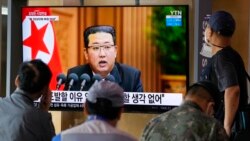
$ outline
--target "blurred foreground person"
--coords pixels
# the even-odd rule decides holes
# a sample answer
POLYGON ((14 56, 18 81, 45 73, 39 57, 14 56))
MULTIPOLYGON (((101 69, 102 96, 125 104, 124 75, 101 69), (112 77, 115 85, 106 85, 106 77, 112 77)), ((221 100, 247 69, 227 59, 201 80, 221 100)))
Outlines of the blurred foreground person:
POLYGON ((218 105, 217 97, 219 92, 215 85, 207 81, 201 81, 196 83, 189 87, 187 94, 185 95, 183 103, 178 107, 160 115, 150 121, 148 125, 145 128, 142 136, 141 141, 166 141, 164 140, 173 141, 227 141, 228 137, 221 123, 214 118, 212 116, 218 105))
POLYGON ((99 82, 94 83, 92 87, 91 87, 87 96, 85 105, 84 110, 87 115, 87 120, 83 123, 77 126, 70 129, 64 131, 60 134, 54 137, 52 141, 111 141, 135 141, 136 139, 126 133, 121 131, 116 128, 116 126, 121 116, 123 110, 124 104, 124 95, 123 90, 118 84, 108 81, 104 80, 99 82))
POLYGON ((40 60, 32 60, 30 61, 24 62, 21 64, 15 81, 16 89, 12 94, 4 98, 0 98, 0 112, 1 110, 0 119, 0 140, 3 141, 50 141, 55 134, 54 127, 52 121, 51 115, 48 111, 51 101, 51 92, 49 88, 49 84, 52 76, 52 74, 48 66, 40 60), (41 102, 39 107, 34 107, 33 101, 37 99, 41 97, 41 102))

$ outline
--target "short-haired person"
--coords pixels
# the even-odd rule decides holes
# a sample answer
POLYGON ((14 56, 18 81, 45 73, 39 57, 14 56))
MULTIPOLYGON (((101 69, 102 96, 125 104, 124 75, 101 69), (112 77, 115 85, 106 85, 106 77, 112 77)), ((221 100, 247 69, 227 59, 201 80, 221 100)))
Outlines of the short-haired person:
POLYGON ((232 15, 225 11, 217 11, 211 15, 205 30, 205 40, 208 45, 212 48, 212 55, 213 55, 209 64, 203 71, 202 76, 202 80, 206 79, 211 81, 218 86, 220 93, 222 103, 219 111, 214 116, 221 121, 229 137, 233 131, 238 129, 232 128, 238 120, 238 116, 237 111, 242 108, 246 106, 248 102, 247 87, 247 80, 246 73, 243 61, 241 57, 231 46, 231 42, 233 34, 235 30, 236 24, 234 19, 232 15))
POLYGON ((60 134, 54 137, 52 141, 79 141, 83 140, 96 141, 102 140, 103 141, 135 141, 136 139, 126 133, 121 131, 116 128, 116 126, 121 116, 123 110, 124 104, 124 98, 123 89, 116 83, 106 80, 102 80, 94 83, 92 87, 91 87, 87 96, 86 101, 84 108, 84 112, 88 115, 87 120, 83 123, 77 126, 70 129, 64 131, 60 134))
POLYGON ((141 137, 141 141, 164 141, 166 140, 171 141, 227 141, 228 137, 221 123, 214 118, 212 116, 218 105, 217 97, 219 96, 217 87, 208 81, 200 81, 190 86, 184 98, 183 102, 180 106, 162 114, 151 120, 145 128, 141 137))
MULTIPOLYGON (((77 74, 79 78, 83 73, 86 73, 92 78, 94 74, 98 74, 104 79, 109 75, 113 75, 115 82, 119 84, 126 92, 142 92, 143 88, 142 83, 140 77, 140 71, 134 68, 127 65, 116 62, 117 51, 116 38, 116 33, 114 27, 103 25, 98 26, 92 26, 85 29, 84 34, 84 46, 85 44, 84 52, 85 58, 88 62, 87 64, 74 67, 68 70, 68 76, 72 73, 77 74)), ((72 86, 70 90, 80 90, 81 84, 80 80, 78 83, 72 86)), ((88 91, 94 81, 86 84, 83 90, 88 91)), ((68 90, 68 84, 67 82, 64 89, 68 90)))
POLYGON ((55 134, 54 126, 53 126, 51 114, 48 111, 51 101, 51 92, 49 88, 49 84, 52 76, 52 74, 49 68, 45 63, 40 60, 32 60, 30 61, 26 61, 21 64, 15 81, 16 89, 12 94, 4 98, 0 98, 0 140, 3 141, 50 141, 55 134), (33 101, 37 99, 41 97, 40 107, 34 107, 33 101))

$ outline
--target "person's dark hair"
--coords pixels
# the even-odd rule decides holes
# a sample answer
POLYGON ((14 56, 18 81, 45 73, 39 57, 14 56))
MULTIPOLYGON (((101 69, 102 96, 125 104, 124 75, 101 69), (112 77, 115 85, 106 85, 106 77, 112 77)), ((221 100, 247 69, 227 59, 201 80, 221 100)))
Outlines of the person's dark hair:
POLYGON ((84 34, 84 42, 85 48, 87 48, 89 43, 89 38, 88 38, 90 34, 92 34, 100 32, 110 33, 112 35, 114 43, 115 46, 116 44, 116 33, 114 27, 106 25, 99 25, 97 26, 92 26, 85 29, 84 34))
POLYGON ((35 59, 33 60, 24 62, 20 65, 18 73, 19 79, 19 88, 29 93, 33 93, 41 91, 46 85, 49 85, 52 75, 50 68, 41 60, 39 59, 35 59))
POLYGON ((225 11, 218 11, 214 13, 213 13, 210 18, 208 22, 209 25, 213 31, 221 35, 226 37, 230 37, 232 36, 234 32, 236 27, 236 23, 232 15, 229 13, 225 11))
POLYGON ((214 108, 215 112, 217 111, 221 103, 221 100, 220 93, 217 86, 212 83, 212 82, 206 80, 204 81, 200 81, 193 84, 188 88, 186 96, 191 95, 193 95, 207 99, 210 98, 212 98, 215 104, 214 108), (210 97, 206 97, 205 94, 201 93, 200 92, 201 89, 205 89, 208 92, 209 96, 210 97))
POLYGON ((111 120, 118 119, 120 115, 122 108, 123 107, 114 107, 112 106, 112 102, 110 100, 103 98, 97 98, 97 99, 96 103, 93 103, 89 101, 86 98, 86 107, 89 115, 97 115, 102 117, 107 120, 111 120))

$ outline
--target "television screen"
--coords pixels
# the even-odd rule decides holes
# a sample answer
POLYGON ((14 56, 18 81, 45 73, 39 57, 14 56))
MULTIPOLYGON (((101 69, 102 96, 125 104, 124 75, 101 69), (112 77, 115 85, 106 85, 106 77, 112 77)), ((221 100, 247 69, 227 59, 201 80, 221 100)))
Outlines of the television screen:
POLYGON ((142 73, 140 77, 143 88, 143 92, 125 92, 125 111, 132 112, 163 112, 179 105, 188 84, 188 67, 189 61, 188 53, 189 49, 188 34, 188 5, 172 5, 158 6, 121 6, 103 7, 99 6, 71 7, 22 7, 22 19, 23 61, 36 58, 40 58, 49 65, 53 73, 53 75, 50 87, 53 91, 52 96, 52 101, 51 110, 82 110, 84 98, 88 93, 87 91, 64 91, 65 84, 57 87, 59 73, 67 75, 68 69, 80 65, 88 63, 84 55, 84 45, 83 32, 87 27, 97 25, 109 25, 114 27, 116 31, 116 43, 117 51, 116 62, 128 65, 137 69, 142 73))

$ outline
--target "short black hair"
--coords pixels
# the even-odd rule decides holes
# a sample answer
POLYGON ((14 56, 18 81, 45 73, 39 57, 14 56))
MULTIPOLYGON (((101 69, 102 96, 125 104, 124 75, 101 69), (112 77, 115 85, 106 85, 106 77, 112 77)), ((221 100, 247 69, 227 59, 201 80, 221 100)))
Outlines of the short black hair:
POLYGON ((201 88, 205 89, 213 100, 215 104, 214 108, 216 113, 216 111, 217 111, 221 103, 221 99, 222 101, 221 95, 217 86, 210 81, 206 80, 202 80, 204 81, 199 81, 193 84, 188 88, 186 96, 187 95, 195 95, 200 96, 199 94, 200 88, 201 88))
POLYGON ((106 120, 111 120, 118 119, 120 115, 121 111, 123 107, 114 107, 112 106, 112 102, 109 100, 105 98, 97 98, 97 99, 96 103, 93 103, 86 99, 86 105, 85 110, 87 110, 89 115, 95 115, 100 116, 106 120))
POLYGON ((49 84, 51 80, 52 74, 50 69, 42 60, 38 59, 34 59, 34 60, 24 62, 20 65, 18 73, 19 79, 19 88, 29 93, 35 93, 41 91, 45 86, 49 85, 49 84))
POLYGON ((91 26, 85 29, 84 32, 84 42, 85 48, 87 48, 89 43, 89 38, 88 38, 90 34, 92 34, 100 32, 110 33, 112 35, 115 46, 116 44, 116 34, 115 30, 113 26, 103 25, 97 25, 95 26, 91 26))

